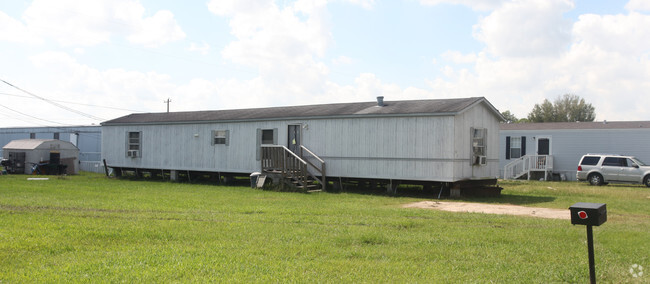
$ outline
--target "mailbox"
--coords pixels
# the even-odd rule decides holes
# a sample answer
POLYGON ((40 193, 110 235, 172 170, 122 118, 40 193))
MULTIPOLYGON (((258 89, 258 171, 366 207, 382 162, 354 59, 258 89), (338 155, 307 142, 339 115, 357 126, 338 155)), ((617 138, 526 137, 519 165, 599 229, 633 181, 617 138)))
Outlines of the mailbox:
POLYGON ((594 226, 598 226, 606 222, 607 216, 606 204, 600 203, 587 203, 579 202, 569 207, 571 214, 571 223, 575 225, 577 224, 582 225, 594 226))

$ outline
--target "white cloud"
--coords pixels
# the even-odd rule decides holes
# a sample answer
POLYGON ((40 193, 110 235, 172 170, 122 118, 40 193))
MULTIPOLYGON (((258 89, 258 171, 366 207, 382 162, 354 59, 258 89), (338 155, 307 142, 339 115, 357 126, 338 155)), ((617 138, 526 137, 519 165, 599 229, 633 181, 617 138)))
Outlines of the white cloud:
POLYGON ((283 7, 278 7, 274 1, 242 1, 234 0, 228 1, 216 0, 208 3, 209 10, 216 14, 228 17, 232 35, 237 39, 228 44, 222 51, 222 57, 235 63, 258 69, 260 80, 270 89, 282 90, 285 96, 302 96, 306 94, 322 93, 325 86, 326 76, 329 70, 321 60, 332 40, 329 30, 328 16, 324 1, 298 1, 283 7))
POLYGON ((638 14, 640 13, 632 12, 627 15, 595 15, 593 14, 581 15, 578 22, 573 27, 573 32, 576 41, 591 46, 595 46, 607 51, 615 52, 637 56, 650 53, 650 29, 642 27, 650 27, 650 15, 638 14))
POLYGON ((332 63, 335 65, 348 65, 353 63, 354 61, 352 58, 345 56, 342 55, 332 60, 332 63))
MULTIPOLYGON (((531 7, 520 7, 524 2, 509 3, 496 10, 479 23, 477 29, 486 45, 485 52, 478 53, 471 69, 461 68, 454 65, 443 66, 442 71, 446 77, 433 79, 428 82, 433 93, 443 97, 454 96, 486 96, 500 110, 510 110, 519 117, 525 117, 536 103, 541 103, 544 98, 552 100, 565 93, 577 94, 595 106, 598 120, 629 120, 650 119, 643 107, 650 102, 650 34, 643 27, 650 25, 649 17, 632 11, 626 15, 581 15, 578 21, 567 27, 565 21, 560 16, 569 6, 557 1, 537 12, 552 20, 550 21, 529 14, 541 6, 539 2, 527 2, 531 7), (562 31, 562 36, 551 34, 527 35, 518 28, 513 28, 515 35, 506 35, 509 25, 516 25, 515 19, 521 19, 524 27, 531 24, 530 30, 537 31, 545 27, 549 30, 562 31), (537 37, 541 37, 541 43, 536 43, 537 37), (516 11, 523 13, 513 17, 516 11), (523 18, 531 18, 530 24, 523 18)), ((464 57, 461 52, 449 51, 441 56, 453 62, 463 62, 464 57)))
POLYGON ((631 11, 650 11, 650 1, 644 0, 631 0, 625 5, 625 9, 631 11))
POLYGON ((533 0, 531 1, 516 1, 506 3, 481 20, 475 27, 475 37, 487 45, 487 51, 494 55, 511 57, 528 56, 556 56, 565 51, 571 39, 571 22, 561 15, 573 8, 573 4, 567 0, 533 0))
POLYGON ((148 47, 157 47, 166 43, 179 40, 184 38, 185 34, 175 20, 173 14, 169 11, 158 11, 152 17, 144 18, 138 21, 136 25, 133 25, 133 29, 127 39, 133 43, 148 47))
POLYGON ((372 9, 375 4, 375 0, 347 0, 347 2, 357 5, 369 10, 372 9))
POLYGON ((484 11, 489 11, 497 8, 501 6, 501 5, 508 0, 420 0, 421 5, 427 5, 431 6, 443 4, 447 4, 462 5, 469 7, 475 10, 484 11))
POLYGON ((202 55, 206 55, 208 54, 210 49, 210 45, 205 42, 199 43, 192 42, 189 47, 188 50, 191 51, 195 51, 201 53, 202 55))
POLYGON ((442 54, 442 58, 446 60, 448 60, 454 63, 466 64, 471 63, 475 63, 477 60, 477 55, 472 53, 468 54, 462 54, 461 52, 457 51, 451 51, 451 50, 442 54))
POLYGON ((22 23, 14 19, 1 11, 0 12, 0 41, 7 41, 16 43, 20 43, 37 44, 43 42, 35 34, 22 23))
POLYGON ((123 36, 133 43, 149 47, 154 47, 172 41, 182 39, 185 35, 174 19, 173 14, 168 11, 158 11, 151 17, 145 17, 145 9, 140 3, 134 0, 108 0, 86 1, 65 0, 57 1, 35 0, 27 9, 23 15, 26 26, 29 30, 44 37, 52 38, 64 46, 90 46, 108 42, 115 36, 123 36))

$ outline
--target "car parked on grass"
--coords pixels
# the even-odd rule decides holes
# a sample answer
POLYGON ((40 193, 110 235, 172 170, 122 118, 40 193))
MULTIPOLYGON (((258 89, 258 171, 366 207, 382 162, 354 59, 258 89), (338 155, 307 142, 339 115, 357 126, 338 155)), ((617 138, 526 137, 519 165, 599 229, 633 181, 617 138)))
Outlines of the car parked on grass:
POLYGON ((638 159, 632 156, 628 156, 607 154, 585 154, 581 159, 579 163, 576 176, 578 181, 588 181, 592 185, 603 185, 611 182, 616 183, 627 183, 644 184, 650 188, 650 165, 647 165, 638 159))

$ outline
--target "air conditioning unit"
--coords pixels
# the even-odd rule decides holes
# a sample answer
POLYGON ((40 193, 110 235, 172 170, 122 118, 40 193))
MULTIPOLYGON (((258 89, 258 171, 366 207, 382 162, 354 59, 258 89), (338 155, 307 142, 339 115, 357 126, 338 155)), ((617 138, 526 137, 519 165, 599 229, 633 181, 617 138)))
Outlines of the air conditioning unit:
POLYGON ((475 155, 474 165, 487 165, 487 157, 485 156, 481 156, 477 155, 476 157, 475 155))
POLYGON ((137 150, 128 150, 127 152, 127 156, 133 158, 135 158, 139 156, 139 151, 137 150))
POLYGON ((485 156, 478 156, 479 163, 477 164, 483 165, 487 165, 487 157, 485 156))

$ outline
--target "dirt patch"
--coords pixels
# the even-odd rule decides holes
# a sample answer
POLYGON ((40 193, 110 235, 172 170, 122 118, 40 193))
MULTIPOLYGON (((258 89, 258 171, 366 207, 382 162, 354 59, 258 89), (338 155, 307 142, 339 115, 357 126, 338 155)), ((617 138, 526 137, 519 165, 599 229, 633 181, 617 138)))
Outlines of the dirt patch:
POLYGON ((403 205, 404 208, 416 208, 431 209, 454 212, 469 212, 474 213, 497 214, 528 216, 555 219, 570 219, 570 211, 567 209, 558 209, 518 206, 520 205, 500 204, 468 203, 464 202, 453 202, 431 201, 422 201, 420 202, 412 203, 403 205))

